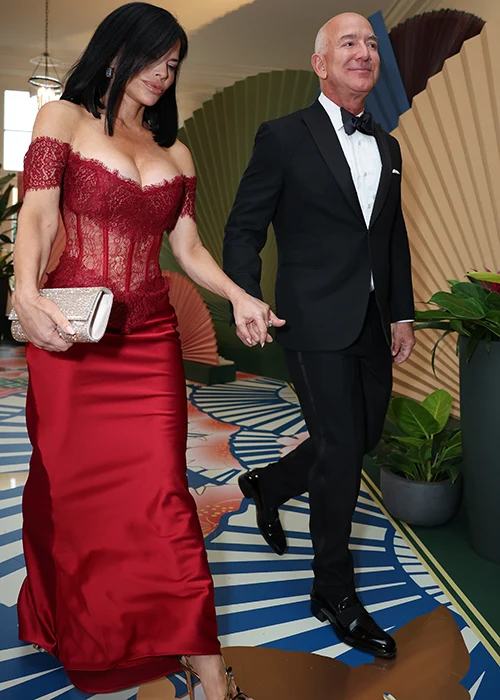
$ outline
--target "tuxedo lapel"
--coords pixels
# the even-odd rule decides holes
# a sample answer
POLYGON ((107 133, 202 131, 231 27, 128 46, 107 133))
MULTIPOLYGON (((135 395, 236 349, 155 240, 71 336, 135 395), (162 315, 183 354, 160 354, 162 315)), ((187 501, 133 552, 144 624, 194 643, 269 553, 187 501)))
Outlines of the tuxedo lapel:
POLYGON ((347 200, 358 216, 364 221, 363 215, 348 163, 345 157, 337 135, 332 125, 331 120, 318 100, 303 112, 303 118, 321 154, 347 200))
POLYGON ((390 186, 392 170, 390 153, 385 133, 379 125, 375 123, 375 136, 380 153, 382 166, 380 179, 370 223, 370 228, 374 224, 381 212, 385 203, 389 190, 390 186))

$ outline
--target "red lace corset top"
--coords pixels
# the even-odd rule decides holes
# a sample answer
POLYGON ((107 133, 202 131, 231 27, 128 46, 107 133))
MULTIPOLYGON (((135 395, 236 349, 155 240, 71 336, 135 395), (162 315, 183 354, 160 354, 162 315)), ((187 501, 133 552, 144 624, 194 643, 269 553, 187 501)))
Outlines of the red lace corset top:
POLYGON ((43 135, 33 141, 25 157, 24 170, 24 190, 61 188, 60 206, 66 232, 66 246, 57 267, 48 277, 46 287, 75 287, 106 286, 113 291, 115 299, 109 327, 126 333, 139 326, 150 316, 168 306, 167 282, 162 275, 158 260, 164 231, 171 232, 180 217, 188 216, 194 219, 194 209, 196 178, 179 175, 172 179, 145 186, 112 170, 99 160, 89 159, 72 150, 71 145, 43 135))

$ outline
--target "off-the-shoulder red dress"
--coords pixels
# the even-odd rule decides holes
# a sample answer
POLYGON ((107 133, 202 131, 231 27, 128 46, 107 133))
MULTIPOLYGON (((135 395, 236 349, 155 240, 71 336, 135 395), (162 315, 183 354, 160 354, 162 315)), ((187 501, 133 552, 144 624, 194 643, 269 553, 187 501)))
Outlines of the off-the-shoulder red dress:
POLYGON ((33 450, 23 503, 24 525, 23 537, 27 574, 18 602, 20 639, 41 647, 61 660, 72 682, 86 693, 111 692, 179 670, 179 654, 219 654, 212 582, 194 502, 188 490, 185 455, 187 431, 186 391, 176 319, 158 263, 163 232, 174 228, 179 217, 194 216, 195 179, 181 176, 145 187, 72 150, 70 145, 45 136, 34 139, 25 160, 24 189, 61 188, 60 204, 67 237, 65 250, 46 287, 106 286, 114 292, 115 300, 108 331, 98 344, 76 344, 64 353, 51 353, 27 344, 29 383, 26 417, 33 450))

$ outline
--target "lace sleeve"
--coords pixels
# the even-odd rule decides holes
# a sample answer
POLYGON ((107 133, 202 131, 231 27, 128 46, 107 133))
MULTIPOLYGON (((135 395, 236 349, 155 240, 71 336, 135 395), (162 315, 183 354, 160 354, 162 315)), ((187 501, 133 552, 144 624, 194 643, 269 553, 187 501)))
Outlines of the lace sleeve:
POLYGON ((70 144, 58 140, 47 136, 40 136, 32 142, 24 158, 24 191, 56 188, 61 186, 63 174, 65 169, 70 149, 70 144))
POLYGON ((187 216, 194 220, 195 220, 195 207, 196 185, 196 176, 195 176, 185 178, 184 198, 179 218, 187 216))

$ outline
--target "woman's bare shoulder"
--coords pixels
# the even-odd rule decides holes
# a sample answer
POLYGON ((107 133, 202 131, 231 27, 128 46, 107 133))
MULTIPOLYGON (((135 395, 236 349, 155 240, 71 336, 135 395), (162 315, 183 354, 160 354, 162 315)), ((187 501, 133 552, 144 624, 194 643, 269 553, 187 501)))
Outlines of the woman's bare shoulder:
POLYGON ((39 110, 33 130, 33 139, 42 136, 46 136, 54 138, 64 142, 72 143, 75 134, 81 121, 84 116, 82 107, 74 104, 66 100, 58 100, 46 104, 39 110))
POLYGON ((186 176, 190 177, 196 174, 194 163, 189 148, 179 140, 176 140, 174 144, 168 149, 170 157, 174 160, 181 173, 186 176))

